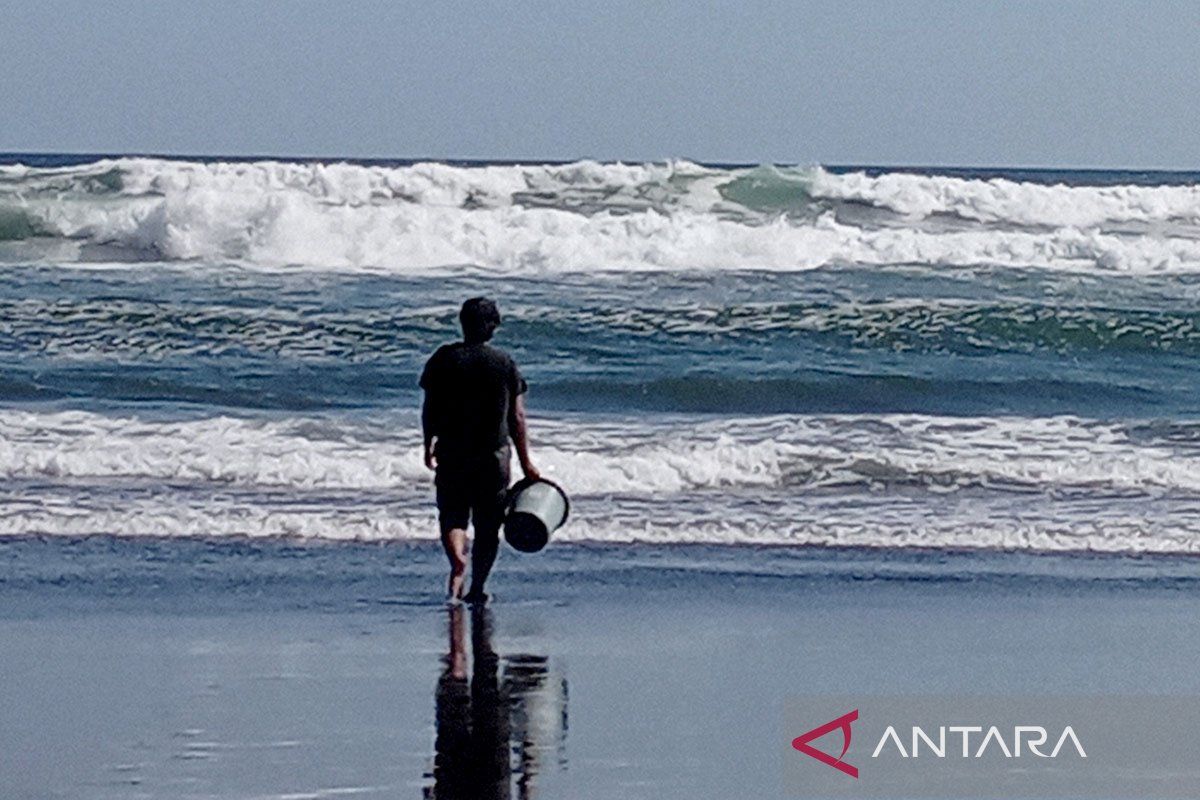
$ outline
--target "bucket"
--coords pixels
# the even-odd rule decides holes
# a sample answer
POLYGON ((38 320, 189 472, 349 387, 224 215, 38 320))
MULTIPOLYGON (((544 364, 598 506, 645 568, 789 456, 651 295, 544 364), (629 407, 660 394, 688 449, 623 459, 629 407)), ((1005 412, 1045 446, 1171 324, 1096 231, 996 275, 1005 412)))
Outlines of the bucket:
POLYGON ((564 491, 556 484, 544 479, 534 480, 522 479, 510 489, 508 507, 504 523, 505 538, 512 547, 519 551, 530 553, 540 551, 547 543, 551 534, 565 523, 569 512, 569 501, 564 491))

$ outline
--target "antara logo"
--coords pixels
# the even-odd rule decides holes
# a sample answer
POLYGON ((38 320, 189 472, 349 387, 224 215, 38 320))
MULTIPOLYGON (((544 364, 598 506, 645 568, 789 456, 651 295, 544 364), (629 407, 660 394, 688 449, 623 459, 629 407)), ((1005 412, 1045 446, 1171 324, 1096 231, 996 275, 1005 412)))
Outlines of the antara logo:
MULTIPOLYGON (((1007 739, 998 726, 939 726, 935 737, 919 726, 911 726, 911 748, 906 748, 895 725, 888 725, 870 756, 876 760, 888 746, 903 758, 918 758, 923 750, 934 757, 943 758, 960 753, 962 758, 980 758, 991 748, 1007 758, 1019 758, 1028 753, 1041 758, 1057 758, 1068 744, 1080 758, 1088 758, 1083 746, 1071 725, 1066 726, 1056 740, 1050 753, 1042 751, 1049 741, 1049 732, 1042 726, 1015 726, 1007 739), (962 748, 949 747, 948 737, 952 742, 957 737, 962 748), (980 736, 972 743, 972 733, 980 736)), ((859 778, 859 769, 844 760, 852 741, 851 725, 859 718, 859 709, 848 713, 806 732, 792 741, 793 748, 854 778, 859 778), (842 735, 842 748, 837 757, 811 746, 811 742, 839 729, 842 735)))
POLYGON ((858 719, 859 711, 856 709, 844 715, 828 722, 803 734, 792 741, 792 747, 801 752, 841 771, 853 778, 858 778, 859 774, 857 767, 842 761, 851 744, 851 724, 858 719), (836 758, 811 746, 808 742, 819 738, 840 727, 843 739, 842 753, 836 758))

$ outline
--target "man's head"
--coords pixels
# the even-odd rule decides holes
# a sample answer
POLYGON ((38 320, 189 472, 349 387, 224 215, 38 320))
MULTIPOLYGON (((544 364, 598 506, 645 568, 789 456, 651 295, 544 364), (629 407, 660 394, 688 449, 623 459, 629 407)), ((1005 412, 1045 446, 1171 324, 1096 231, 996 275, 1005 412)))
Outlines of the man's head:
POLYGON ((465 341, 469 343, 482 343, 491 339, 495 330, 501 323, 501 316, 495 303, 490 299, 483 297, 475 297, 464 302, 459 315, 465 341))

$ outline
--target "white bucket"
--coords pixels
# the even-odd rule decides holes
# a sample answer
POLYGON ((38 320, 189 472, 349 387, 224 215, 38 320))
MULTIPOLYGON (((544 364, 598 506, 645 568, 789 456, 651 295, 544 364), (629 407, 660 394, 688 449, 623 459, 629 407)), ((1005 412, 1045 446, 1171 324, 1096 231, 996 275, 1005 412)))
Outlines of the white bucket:
POLYGON ((569 514, 569 500, 560 486, 544 479, 533 481, 526 479, 514 485, 510 491, 508 507, 504 524, 505 538, 512 547, 523 552, 536 552, 545 547, 552 533, 564 524, 569 514))

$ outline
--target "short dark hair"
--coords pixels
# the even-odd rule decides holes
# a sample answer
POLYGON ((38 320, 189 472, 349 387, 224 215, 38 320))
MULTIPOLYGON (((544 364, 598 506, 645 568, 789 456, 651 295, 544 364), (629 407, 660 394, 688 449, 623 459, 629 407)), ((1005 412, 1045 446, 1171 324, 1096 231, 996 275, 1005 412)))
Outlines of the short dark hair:
POLYGON ((469 342, 485 342, 491 339, 495 330, 501 324, 501 315, 496 305, 491 299, 484 297, 475 297, 464 302, 460 311, 459 318, 465 340, 469 342))

